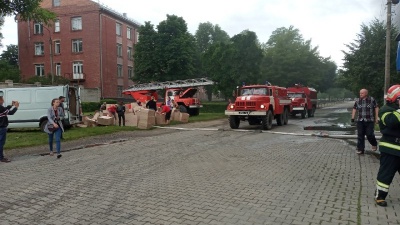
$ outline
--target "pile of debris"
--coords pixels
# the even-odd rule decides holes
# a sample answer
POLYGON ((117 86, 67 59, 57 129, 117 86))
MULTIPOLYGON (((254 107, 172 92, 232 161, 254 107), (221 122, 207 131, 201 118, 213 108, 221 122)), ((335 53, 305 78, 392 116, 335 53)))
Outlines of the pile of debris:
MULTIPOLYGON (((125 104, 126 111, 125 114, 125 125, 137 127, 141 129, 149 129, 156 125, 166 125, 165 114, 161 114, 159 109, 156 113, 156 111, 148 109, 138 105, 137 103, 132 103, 128 104, 125 104)), ((101 111, 103 112, 96 111, 95 115, 85 116, 83 118, 83 124, 77 125, 80 127, 93 127, 101 125, 102 126, 113 126, 117 124, 118 120, 114 118, 112 114, 106 110, 101 111)), ((189 119, 189 114, 180 112, 179 109, 172 109, 171 117, 170 121, 178 121, 182 122, 187 123, 189 119)), ((107 104, 107 110, 111 105, 112 104, 107 104)))

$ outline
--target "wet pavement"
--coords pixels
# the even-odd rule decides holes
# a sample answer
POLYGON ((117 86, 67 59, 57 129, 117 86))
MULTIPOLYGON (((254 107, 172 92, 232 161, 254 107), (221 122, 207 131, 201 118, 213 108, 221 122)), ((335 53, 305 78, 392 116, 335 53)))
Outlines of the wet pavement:
MULTIPOLYGON (((376 174, 379 166, 378 158, 368 152, 362 156, 355 154, 354 147, 344 140, 310 136, 317 131, 303 130, 305 126, 328 126, 337 122, 335 115, 323 116, 336 111, 332 108, 317 110, 315 118, 292 118, 286 126, 274 126, 270 133, 260 131, 259 127, 242 124, 242 130, 231 130, 226 119, 202 123, 179 125, 180 130, 158 129, 149 131, 129 132, 113 136, 115 143, 103 144, 113 140, 101 137, 68 143, 72 150, 64 153, 62 159, 34 154, 23 157, 16 157, 12 163, 0 164, 0 172, 4 182, 0 182, 0 224, 195 224, 400 224, 398 213, 400 209, 400 182, 397 174, 388 197, 388 207, 384 208, 375 205, 373 201, 376 174), (297 136, 293 134, 303 134, 309 136, 297 136)), ((45 150, 44 146, 31 152, 45 150)))

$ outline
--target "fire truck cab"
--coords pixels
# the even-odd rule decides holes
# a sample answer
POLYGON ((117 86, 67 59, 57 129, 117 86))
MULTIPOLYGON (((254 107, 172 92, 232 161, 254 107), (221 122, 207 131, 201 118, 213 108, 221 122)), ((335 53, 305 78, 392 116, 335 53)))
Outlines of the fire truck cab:
POLYGON ((287 87, 289 99, 290 98, 291 98, 293 107, 293 111, 291 113, 292 116, 295 116, 297 114, 301 114, 301 118, 305 118, 306 116, 311 117, 313 117, 316 109, 317 107, 317 91, 313 88, 308 87, 298 84, 297 84, 292 87, 287 87))
POLYGON ((291 111, 291 99, 287 97, 287 92, 286 88, 269 85, 256 85, 242 86, 238 91, 238 95, 234 103, 229 104, 225 114, 229 116, 229 122, 231 129, 238 129, 241 121, 247 121, 251 125, 262 125, 262 129, 267 130, 271 129, 273 120, 276 119, 277 125, 279 126, 288 124, 288 118, 291 111))

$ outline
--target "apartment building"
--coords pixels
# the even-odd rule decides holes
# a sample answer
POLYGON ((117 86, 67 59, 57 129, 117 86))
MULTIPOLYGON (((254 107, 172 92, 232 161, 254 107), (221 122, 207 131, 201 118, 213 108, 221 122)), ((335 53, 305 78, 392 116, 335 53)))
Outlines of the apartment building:
POLYGON ((125 13, 116 12, 110 8, 91 0, 42 0, 41 6, 56 13, 58 17, 51 27, 35 21, 18 21, 18 38, 20 69, 22 78, 26 79, 33 76, 43 76, 50 74, 67 78, 73 84, 77 84, 89 89, 100 89, 100 98, 122 98, 122 91, 132 84, 131 79, 134 75, 134 63, 133 59, 134 47, 138 40, 138 33, 139 23, 127 17, 125 13))

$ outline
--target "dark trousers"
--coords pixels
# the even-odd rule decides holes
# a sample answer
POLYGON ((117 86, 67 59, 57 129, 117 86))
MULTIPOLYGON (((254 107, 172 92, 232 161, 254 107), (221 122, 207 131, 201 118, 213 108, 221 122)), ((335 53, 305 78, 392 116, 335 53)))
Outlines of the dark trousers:
POLYGON ((358 134, 357 143, 357 150, 364 152, 365 148, 365 136, 367 136, 367 139, 372 146, 377 146, 377 142, 374 133, 374 122, 357 121, 357 136, 358 134))
POLYGON ((6 141, 7 127, 0 127, 0 160, 4 158, 3 149, 6 141))
POLYGON ((123 114, 118 114, 119 124, 120 127, 121 125, 121 118, 123 121, 123 126, 125 126, 125 115, 123 114))
MULTIPOLYGON (((391 184, 396 172, 400 172, 400 157, 382 152, 380 158, 380 166, 379 171, 377 176, 378 186, 379 187, 379 182, 384 184, 388 186, 391 184)), ((378 188, 378 192, 376 197, 379 199, 385 199, 388 193, 388 189, 387 187, 387 191, 382 190, 382 189, 383 188, 378 188)))

